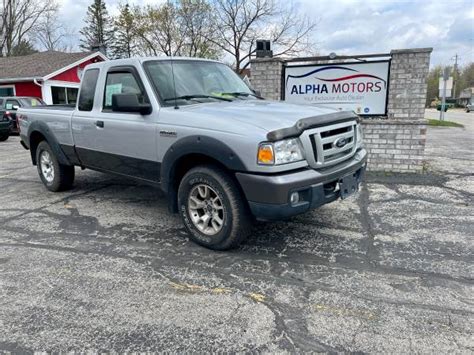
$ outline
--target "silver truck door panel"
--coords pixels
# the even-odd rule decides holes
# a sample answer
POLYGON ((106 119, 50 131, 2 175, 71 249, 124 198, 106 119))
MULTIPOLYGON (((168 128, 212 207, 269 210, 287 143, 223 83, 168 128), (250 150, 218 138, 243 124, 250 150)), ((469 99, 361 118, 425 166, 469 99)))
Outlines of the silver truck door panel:
POLYGON ((135 71, 128 72, 126 67, 121 67, 117 72, 112 68, 100 74, 94 99, 94 107, 92 111, 77 111, 73 118, 72 129, 77 153, 83 165, 94 168, 154 181, 159 181, 160 167, 158 163, 156 146, 157 128, 154 114, 144 116, 138 113, 113 112, 111 108, 111 98, 114 93, 134 93, 139 91, 144 92, 143 86, 135 71))
POLYGON ((155 181, 159 180, 159 167, 156 154, 156 124, 151 119, 137 114, 109 113, 96 113, 90 117, 75 117, 73 126, 76 148, 81 162, 87 166, 127 175, 155 181))

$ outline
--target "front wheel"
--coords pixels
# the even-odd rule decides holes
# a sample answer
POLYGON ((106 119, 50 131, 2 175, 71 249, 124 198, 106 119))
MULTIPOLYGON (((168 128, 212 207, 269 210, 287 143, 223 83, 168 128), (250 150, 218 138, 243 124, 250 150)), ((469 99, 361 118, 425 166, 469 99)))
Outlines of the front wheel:
POLYGON ((240 245, 250 233, 251 227, 251 217, 245 201, 233 178, 220 168, 213 166, 200 166, 190 170, 183 178, 180 184, 178 192, 178 204, 181 216, 185 226, 189 233, 192 240, 201 245, 214 250, 225 250, 234 248, 240 245))
POLYGON ((9 138, 9 134, 0 134, 0 141, 5 141, 9 138))
POLYGON ((74 166, 69 166, 60 164, 57 159, 48 143, 45 141, 39 142, 36 152, 36 159, 38 172, 42 181, 48 190, 55 192, 70 189, 73 183, 75 174, 74 170, 74 166))

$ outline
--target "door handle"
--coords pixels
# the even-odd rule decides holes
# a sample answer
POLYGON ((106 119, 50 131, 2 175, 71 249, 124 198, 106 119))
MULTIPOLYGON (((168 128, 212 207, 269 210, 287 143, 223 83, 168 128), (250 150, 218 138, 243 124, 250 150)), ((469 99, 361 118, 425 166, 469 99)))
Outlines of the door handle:
POLYGON ((104 121, 98 120, 99 121, 95 121, 97 122, 95 123, 97 127, 104 128, 104 121))

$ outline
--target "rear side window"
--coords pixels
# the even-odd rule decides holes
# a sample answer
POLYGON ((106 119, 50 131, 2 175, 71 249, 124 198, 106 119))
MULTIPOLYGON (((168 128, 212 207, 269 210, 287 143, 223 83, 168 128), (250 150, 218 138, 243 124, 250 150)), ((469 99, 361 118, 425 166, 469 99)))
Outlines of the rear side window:
POLYGON ((81 111, 92 111, 93 106, 94 102, 94 97, 99 73, 99 69, 90 69, 85 72, 83 76, 81 87, 80 95, 78 105, 78 109, 81 111))

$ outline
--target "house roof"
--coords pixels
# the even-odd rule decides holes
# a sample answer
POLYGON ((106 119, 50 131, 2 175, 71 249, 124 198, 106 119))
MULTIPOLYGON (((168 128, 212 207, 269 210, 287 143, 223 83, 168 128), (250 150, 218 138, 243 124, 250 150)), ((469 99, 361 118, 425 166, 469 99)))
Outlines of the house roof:
POLYGON ((69 66, 74 63, 83 61, 96 54, 100 56, 104 56, 100 53, 86 52, 70 53, 51 51, 46 51, 24 56, 12 57, 0 57, 0 81, 4 81, 8 79, 20 79, 42 78, 61 69, 69 66))

